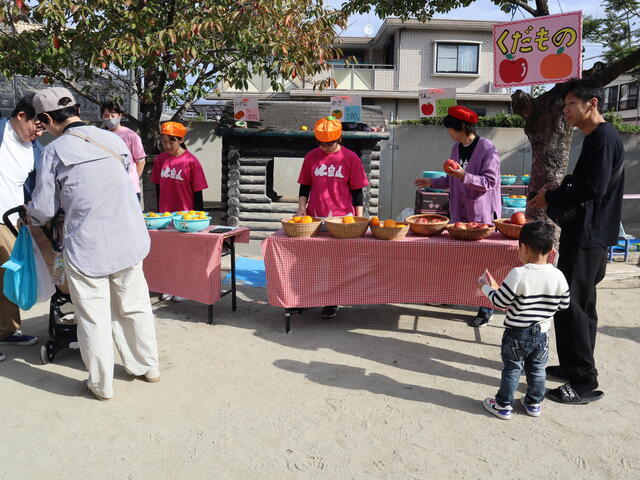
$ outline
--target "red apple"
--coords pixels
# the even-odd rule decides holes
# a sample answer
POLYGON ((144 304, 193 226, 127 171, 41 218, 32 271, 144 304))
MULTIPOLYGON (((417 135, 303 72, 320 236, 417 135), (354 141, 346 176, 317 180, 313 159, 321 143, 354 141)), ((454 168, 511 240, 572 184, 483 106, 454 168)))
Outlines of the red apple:
POLYGON ((517 83, 524 80, 528 71, 528 62, 523 58, 516 59, 508 58, 512 56, 509 54, 507 59, 501 61, 499 68, 499 74, 502 80, 506 83, 517 83))
POLYGON ((460 165, 455 161, 451 159, 449 159, 444 162, 443 167, 445 171, 455 171, 459 169, 460 165))
POLYGON ((522 212, 515 212, 511 217, 510 219, 513 224, 520 225, 524 225, 526 222, 526 218, 524 213, 522 212))
POLYGON ((415 223, 420 224, 430 223, 428 219, 424 217, 419 217, 421 218, 416 219, 415 223))
POLYGON ((467 224, 466 224, 462 222, 455 222, 453 226, 457 229, 467 229, 467 224))
POLYGON ((489 225, 485 224, 487 223, 482 223, 477 226, 478 229, 484 229, 489 228, 489 225))
POLYGON ((469 229, 473 229, 477 228, 478 224, 477 222, 468 222, 467 225, 469 229))
POLYGON ((421 107, 421 110, 424 115, 428 116, 432 114, 434 110, 434 108, 433 104, 429 103, 425 104, 424 103, 421 107))

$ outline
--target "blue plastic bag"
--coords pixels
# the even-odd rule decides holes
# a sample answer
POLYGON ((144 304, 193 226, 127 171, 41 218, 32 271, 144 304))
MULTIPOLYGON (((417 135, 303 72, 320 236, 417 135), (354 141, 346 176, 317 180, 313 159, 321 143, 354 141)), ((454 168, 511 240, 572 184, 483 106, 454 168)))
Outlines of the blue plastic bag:
POLYGON ((3 280, 3 292, 4 296, 23 310, 28 310, 36 303, 37 297, 37 278, 31 234, 28 227, 23 226, 20 231, 13 248, 10 258, 1 267, 5 269, 3 280))

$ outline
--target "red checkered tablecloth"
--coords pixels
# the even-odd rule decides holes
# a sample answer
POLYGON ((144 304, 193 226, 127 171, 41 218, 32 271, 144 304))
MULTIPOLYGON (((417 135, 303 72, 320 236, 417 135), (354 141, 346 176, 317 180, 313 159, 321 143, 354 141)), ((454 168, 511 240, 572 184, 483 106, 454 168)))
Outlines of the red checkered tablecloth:
POLYGON ((289 238, 282 230, 262 241, 268 288, 268 298, 271 305, 287 308, 338 305, 401 303, 442 303, 491 307, 489 301, 477 290, 477 280, 487 268, 500 283, 511 269, 522 264, 518 258, 518 242, 496 233, 481 241, 465 241, 454 239, 447 233, 432 237, 408 235, 401 241, 387 241, 375 239, 370 233, 359 239, 336 239, 325 233, 313 238, 289 238))
POLYGON ((150 251, 143 263, 143 269, 150 291, 175 295, 210 305, 220 300, 221 286, 221 255, 224 238, 233 236, 235 242, 248 243, 250 233, 249 229, 241 227, 222 234, 212 234, 207 231, 195 233, 183 233, 174 229, 150 230, 151 246, 150 251))

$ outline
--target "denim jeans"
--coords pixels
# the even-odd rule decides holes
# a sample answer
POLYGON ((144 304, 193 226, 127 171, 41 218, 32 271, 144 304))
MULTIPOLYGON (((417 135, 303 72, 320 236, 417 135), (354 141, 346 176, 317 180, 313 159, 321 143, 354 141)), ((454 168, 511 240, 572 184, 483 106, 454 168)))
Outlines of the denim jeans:
POLYGON ((523 368, 526 375, 528 388, 525 400, 527 404, 538 404, 542 402, 545 394, 545 382, 546 378, 545 367, 548 360, 548 353, 549 347, 548 336, 546 332, 541 332, 539 324, 524 328, 507 328, 503 334, 502 345, 502 351, 503 369, 500 387, 495 399, 497 403, 503 406, 512 404, 523 368))

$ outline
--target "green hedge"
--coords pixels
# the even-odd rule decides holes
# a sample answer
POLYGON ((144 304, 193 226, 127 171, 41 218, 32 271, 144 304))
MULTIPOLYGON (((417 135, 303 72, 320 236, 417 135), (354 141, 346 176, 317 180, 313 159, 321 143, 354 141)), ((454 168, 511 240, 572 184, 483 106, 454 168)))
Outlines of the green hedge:
MULTIPOLYGON (((485 116, 479 117, 478 127, 499 127, 524 128, 524 119, 518 115, 510 114, 499 114, 494 116, 485 116)), ((614 112, 608 112, 604 114, 604 118, 614 126, 621 132, 640 132, 640 126, 624 123, 621 117, 614 112)), ((405 120, 397 122, 391 122, 392 124, 403 125, 425 125, 442 126, 443 117, 430 117, 413 120, 405 120)))

